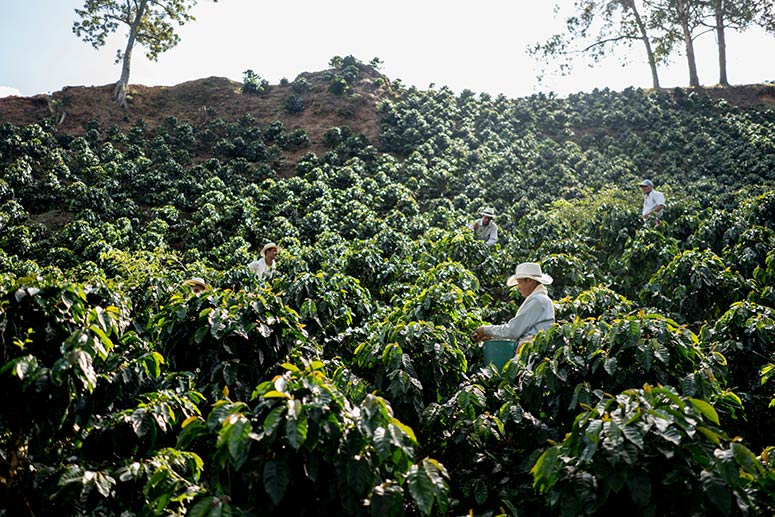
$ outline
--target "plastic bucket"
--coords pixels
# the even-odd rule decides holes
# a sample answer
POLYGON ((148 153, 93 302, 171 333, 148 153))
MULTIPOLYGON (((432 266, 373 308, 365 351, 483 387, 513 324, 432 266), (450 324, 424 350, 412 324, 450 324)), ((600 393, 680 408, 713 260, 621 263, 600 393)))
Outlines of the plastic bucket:
POLYGON ((514 357, 517 345, 517 341, 496 340, 484 341, 483 349, 485 364, 491 363, 495 365, 498 370, 502 369, 506 362, 514 357))

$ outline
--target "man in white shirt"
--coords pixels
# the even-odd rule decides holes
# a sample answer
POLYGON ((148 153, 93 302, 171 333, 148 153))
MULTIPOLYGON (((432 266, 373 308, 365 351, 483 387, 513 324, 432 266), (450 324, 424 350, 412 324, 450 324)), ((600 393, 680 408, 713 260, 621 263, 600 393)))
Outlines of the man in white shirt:
POLYGON ((517 341, 520 345, 534 336, 540 331, 550 329, 555 324, 555 312, 553 303, 545 286, 551 284, 553 280, 551 276, 542 272, 541 267, 538 263, 527 262, 519 264, 516 268, 515 274, 508 278, 507 287, 516 287, 525 299, 514 318, 502 325, 489 325, 478 327, 472 337, 476 342, 488 339, 510 340, 517 341))
POLYGON ((265 276, 269 272, 276 268, 276 263, 275 259, 279 251, 277 244, 270 242, 264 246, 260 252, 262 258, 258 260, 251 262, 248 266, 250 270, 261 278, 265 276))
POLYGON ((483 210, 481 214, 481 219, 477 220, 468 227, 473 230, 477 239, 484 241, 486 245, 491 246, 496 245, 498 238, 498 230, 496 224, 494 223, 495 211, 491 206, 483 210))
POLYGON ((654 190, 654 186, 652 181, 648 179, 644 179, 640 184, 644 197, 642 212, 642 217, 646 222, 650 217, 654 222, 655 227, 659 225, 665 204, 665 198, 664 194, 658 191, 654 190))

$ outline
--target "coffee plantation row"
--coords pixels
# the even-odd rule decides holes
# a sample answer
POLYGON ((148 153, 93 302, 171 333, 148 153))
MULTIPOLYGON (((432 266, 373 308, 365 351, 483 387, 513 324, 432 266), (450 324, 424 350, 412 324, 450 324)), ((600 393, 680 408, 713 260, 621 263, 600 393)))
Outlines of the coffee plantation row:
POLYGON ((0 419, 0 515, 576 515, 628 510, 641 515, 771 515, 775 510, 775 131, 775 110, 740 108, 687 91, 599 91, 562 98, 540 95, 519 99, 394 86, 395 98, 380 105, 381 137, 377 143, 342 126, 327 131, 324 154, 304 153, 290 178, 276 174, 285 152, 310 146, 303 130, 287 131, 279 121, 263 126, 250 116, 192 126, 171 117, 153 129, 140 121, 127 131, 91 121, 79 136, 60 133, 50 124, 0 127, 0 389, 5 398, 0 419), (517 262, 538 261, 551 276, 558 323, 525 346, 501 371, 483 361, 482 348, 469 337, 482 322, 501 323, 512 317, 522 299, 504 285, 517 262), (648 176, 668 196, 663 225, 643 225, 639 182, 648 176), (495 206, 501 239, 491 249, 465 228, 485 206, 495 206), (269 240, 281 245, 276 274, 261 280, 246 267, 269 240), (212 289, 196 295, 182 282, 194 276, 205 278, 212 289))

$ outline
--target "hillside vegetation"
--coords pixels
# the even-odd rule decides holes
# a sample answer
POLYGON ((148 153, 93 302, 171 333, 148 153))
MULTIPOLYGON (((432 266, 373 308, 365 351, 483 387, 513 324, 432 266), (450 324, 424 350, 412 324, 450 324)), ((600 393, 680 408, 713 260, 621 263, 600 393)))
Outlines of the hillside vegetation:
POLYGON ((0 125, 0 385, 6 400, 0 415, 0 506, 11 515, 582 515, 608 515, 623 508, 641 515, 772 515, 775 507, 775 268, 775 111, 765 105, 769 87, 749 88, 746 102, 737 103, 695 90, 596 92, 560 98, 547 94, 515 99, 444 88, 423 91, 391 82, 357 60, 346 58, 322 74, 304 74, 289 84, 270 86, 246 74, 245 85, 230 84, 219 105, 192 96, 179 116, 167 106, 147 121, 132 110, 115 118, 97 110, 78 127, 55 106, 44 118, 0 125), (505 280, 521 261, 537 261, 555 280, 550 288, 558 322, 527 345, 500 371, 483 361, 482 346, 469 338, 482 323, 501 323, 513 316, 522 300, 505 280), (643 225, 638 182, 649 177, 668 198, 663 225, 643 225), (495 206, 501 239, 490 249, 466 228, 485 206, 495 206), (281 245, 276 274, 261 280, 246 267, 269 240, 281 245), (212 287, 196 295, 183 282, 196 275, 212 287))

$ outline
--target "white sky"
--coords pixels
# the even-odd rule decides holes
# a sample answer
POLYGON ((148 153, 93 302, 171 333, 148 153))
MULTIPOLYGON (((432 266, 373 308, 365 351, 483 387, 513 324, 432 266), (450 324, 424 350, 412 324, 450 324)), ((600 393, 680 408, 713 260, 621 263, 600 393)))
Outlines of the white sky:
MULTIPOLYGON (((552 91, 560 95, 606 87, 620 91, 628 86, 651 87, 651 76, 640 46, 634 46, 630 64, 623 68, 616 58, 591 68, 580 62, 569 77, 550 77, 541 85, 536 79, 540 65, 526 54, 526 46, 543 40, 562 29, 562 18, 553 16, 555 2, 570 8, 574 0, 397 0, 377 2, 366 0, 282 0, 271 2, 256 0, 200 0, 193 12, 197 20, 179 29, 181 41, 177 47, 161 55, 158 62, 148 62, 141 47, 134 50, 130 83, 149 85, 172 85, 199 78, 219 76, 241 81, 244 70, 251 69, 275 85, 282 78, 293 80, 299 73, 325 70, 331 57, 352 54, 365 63, 378 56, 384 63, 383 74, 425 90, 432 82, 438 87, 446 85, 457 93, 464 89, 516 97, 552 91)), ((120 65, 114 63, 116 50, 125 46, 125 33, 113 37, 98 51, 72 33, 75 11, 85 0, 0 0, 0 96, 20 93, 25 96, 58 91, 65 86, 110 84, 120 77, 120 65)), ((731 84, 747 84, 775 80, 775 37, 753 29, 745 34, 728 33, 728 73, 731 84)), ((706 34, 697 41, 699 77, 702 84, 713 85, 719 80, 714 34, 706 34)), ((676 55, 671 66, 660 69, 662 87, 685 86, 689 83, 684 57, 676 55)))

